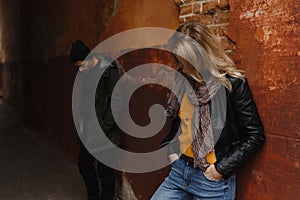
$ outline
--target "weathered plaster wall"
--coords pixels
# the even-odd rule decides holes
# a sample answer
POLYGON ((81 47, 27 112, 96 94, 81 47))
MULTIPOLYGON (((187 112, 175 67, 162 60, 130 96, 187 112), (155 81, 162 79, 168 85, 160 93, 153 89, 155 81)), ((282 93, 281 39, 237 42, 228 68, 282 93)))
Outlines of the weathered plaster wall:
POLYGON ((165 1, 153 0, 138 1, 136 0, 108 0, 104 1, 90 0, 82 2, 75 2, 71 0, 57 1, 59 0, 49 1, 45 1, 29 0, 26 4, 26 9, 24 12, 26 22, 23 27, 26 34, 24 37, 26 43, 23 48, 28 49, 28 47, 33 50, 24 52, 29 57, 41 58, 46 60, 51 57, 58 56, 64 56, 68 54, 71 42, 79 38, 83 40, 92 48, 105 39, 113 35, 129 29, 147 26, 155 26, 169 28, 176 28, 178 24, 177 19, 178 13, 178 9, 174 3, 170 0, 165 1))
MULTIPOLYGON (((131 96, 130 103, 130 114, 135 123, 141 126, 147 126, 150 122, 149 113, 149 109, 152 105, 157 104, 165 106, 168 99, 166 88, 158 85, 146 85, 136 90, 137 91, 131 96)), ((169 167, 164 168, 153 172, 137 174, 127 173, 125 175, 128 179, 138 199, 149 199, 167 175, 169 171, 169 167)), ((148 63, 158 63, 175 68, 171 54, 164 51, 152 49, 140 49, 124 55, 119 59, 126 71, 140 65, 148 63)), ((164 127, 155 136, 148 138, 137 138, 127 135, 123 135, 124 148, 129 151, 143 153, 152 152, 158 149, 161 142, 169 131, 170 122, 168 120, 164 127)), ((149 66, 147 70, 143 71, 143 74, 139 74, 138 80, 147 79, 155 79, 160 81, 165 81, 165 83, 173 83, 172 81, 166 80, 167 78, 165 71, 162 68, 149 66)), ((157 162, 160 162, 159 158, 157 158, 157 162)))
MULTIPOLYGON (((157 0, 153 1, 112 0, 106 1, 89 0, 82 2, 75 2, 70 0, 60 1, 44 1, 30 0, 22 4, 21 12, 15 12, 22 16, 22 20, 16 22, 19 26, 18 30, 21 34, 21 51, 22 58, 12 57, 14 67, 17 60, 22 60, 22 67, 18 68, 17 72, 23 74, 22 80, 20 84, 24 88, 23 93, 24 101, 20 102, 27 123, 34 129, 41 132, 68 155, 75 159, 74 129, 71 110, 71 98, 73 82, 76 74, 68 58, 69 50, 72 42, 76 39, 80 39, 86 42, 92 48, 106 38, 120 32, 133 28, 144 26, 157 26, 171 28, 175 28, 177 25, 178 9, 172 0, 165 1, 161 2, 157 0)), ((4 39, 9 47, 7 51, 13 52, 14 44, 8 44, 9 39, 4 39)), ((10 30, 15 31, 12 27, 10 30)))
POLYGON ((299 22, 300 16, 300 6, 299 1, 295 0, 277 1, 279 0, 268 0, 242 1, 230 0, 230 12, 229 35, 236 42, 237 46, 235 59, 238 64, 238 68, 245 69, 248 78, 264 124, 267 137, 267 143, 262 153, 254 160, 252 165, 244 169, 241 175, 238 193, 239 199, 294 199, 300 196, 300 192, 298 188, 300 181, 299 177, 300 175, 299 157, 300 149, 300 129, 299 125, 300 115, 300 96, 299 92, 300 88, 300 82, 299 78, 300 68, 300 40, 299 36, 300 28, 299 22))
MULTIPOLYGON (((57 0, 49 1, 29 0, 25 2, 14 0, 2 0, 0 5, 5 6, 4 10, 5 32, 2 36, 1 44, 4 50, 5 60, 1 59, 7 70, 9 81, 4 81, 8 86, 7 92, 14 94, 9 96, 9 100, 19 107, 26 124, 37 133, 59 148, 69 157, 75 161, 77 156, 77 150, 75 138, 75 131, 72 118, 71 103, 72 88, 76 73, 68 57, 71 44, 76 38, 84 41, 92 48, 105 39, 115 34, 129 29, 147 26, 155 26, 175 29, 178 25, 178 8, 172 0, 105 0, 101 1, 95 0, 77 1, 67 0, 61 1, 57 0)), ((123 196, 132 199, 136 196, 140 199, 148 199, 163 178, 160 171, 148 174, 126 174, 123 183, 123 196), (132 187, 135 194, 130 193, 132 187), (128 188, 127 193, 124 188, 128 188)))
POLYGON ((113 16, 107 24, 107 27, 103 33, 100 37, 101 41, 112 35, 120 32, 126 30, 142 27, 161 27, 173 29, 176 29, 178 25, 178 9, 176 5, 173 1, 169 0, 162 1, 160 0, 146 0, 142 1, 134 0, 116 0, 117 4, 116 9, 113 16))
MULTIPOLYGON (((107 24, 107 27, 101 36, 100 41, 105 39, 112 35, 125 30, 142 27, 162 27, 172 29, 176 29, 178 25, 178 9, 174 1, 148 0, 143 1, 119 0, 115 9, 114 15, 107 24)), ((150 198, 157 187, 167 174, 169 168, 167 168, 154 172, 142 174, 125 174, 135 194, 135 197, 142 200, 150 198)), ((152 88, 144 88, 138 92, 133 98, 137 109, 134 109, 132 113, 138 123, 144 124, 148 122, 147 114, 148 112, 147 105, 151 105, 154 103, 163 103, 161 101, 163 92, 152 88), (149 90, 156 94, 149 96, 149 90)), ((164 56, 158 52, 150 50, 146 52, 142 51, 134 52, 123 57, 122 63, 126 69, 145 63, 154 62, 161 62, 158 58, 164 58, 164 56)), ((155 137, 148 140, 138 140, 131 138, 124 138, 125 144, 130 150, 130 147, 139 152, 151 151, 154 148, 158 148, 154 144, 160 145, 159 143, 162 139, 162 134, 167 131, 166 128, 155 137)), ((134 38, 128 38, 132 45, 136 47, 140 47, 144 44, 142 41, 148 38, 134 38)), ((165 64, 170 63, 170 58, 164 60, 165 64)), ((149 37, 147 43, 149 45, 149 37)))
POLYGON ((64 1, 43 1, 31 0, 24 3, 24 9, 22 13, 23 20, 21 25, 22 35, 22 49, 23 81, 23 96, 24 100, 22 103, 24 119, 29 127, 58 147, 67 155, 75 161, 77 156, 76 149, 75 130, 72 117, 71 102, 73 84, 76 74, 75 69, 70 62, 68 56, 71 43, 76 39, 82 39, 92 48, 98 41, 99 36, 103 30, 101 25, 105 20, 101 15, 110 11, 103 10, 108 6, 110 1, 101 2, 94 0, 88 0, 84 2, 76 2, 68 0, 64 1))

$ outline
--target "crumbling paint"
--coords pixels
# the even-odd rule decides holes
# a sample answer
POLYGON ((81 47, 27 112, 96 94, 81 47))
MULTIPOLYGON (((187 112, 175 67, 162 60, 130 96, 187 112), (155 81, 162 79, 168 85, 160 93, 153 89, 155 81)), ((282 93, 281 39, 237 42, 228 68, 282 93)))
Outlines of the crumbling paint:
POLYGON ((300 40, 298 34, 300 30, 298 21, 300 17, 299 11, 300 5, 296 0, 280 1, 262 1, 258 0, 250 1, 244 1, 230 0, 231 16, 229 26, 228 34, 237 44, 236 54, 234 58, 237 62, 237 67, 245 70, 256 102, 265 127, 265 131, 267 138, 265 147, 259 155, 248 165, 240 172, 238 178, 237 199, 247 199, 251 200, 260 199, 295 199, 295 197, 300 196, 300 191, 296 188, 300 183, 300 170, 299 166, 300 138, 299 132, 300 108, 300 93, 299 95, 300 83, 299 77, 300 69, 299 48, 300 40))

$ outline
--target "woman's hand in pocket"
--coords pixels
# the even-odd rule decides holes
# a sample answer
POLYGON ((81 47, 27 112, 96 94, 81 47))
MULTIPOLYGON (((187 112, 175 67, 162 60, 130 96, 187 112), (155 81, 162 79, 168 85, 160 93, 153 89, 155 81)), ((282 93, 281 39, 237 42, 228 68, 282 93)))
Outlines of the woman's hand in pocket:
POLYGON ((215 165, 210 165, 206 170, 204 173, 204 176, 208 179, 212 181, 218 181, 222 179, 222 175, 216 170, 215 165))

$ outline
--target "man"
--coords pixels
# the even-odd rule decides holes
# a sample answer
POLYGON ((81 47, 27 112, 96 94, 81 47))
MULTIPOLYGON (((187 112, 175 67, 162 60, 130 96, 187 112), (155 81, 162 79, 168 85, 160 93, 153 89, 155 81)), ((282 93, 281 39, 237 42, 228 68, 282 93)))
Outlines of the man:
MULTIPOLYGON (((110 103, 111 105, 111 96, 115 85, 120 77, 118 66, 114 60, 104 71, 97 87, 95 98, 95 107, 98 120, 102 129, 106 135, 116 146, 120 146, 120 131, 115 122, 112 113, 110 103)), ((94 165, 96 160, 88 151, 81 141, 79 141, 80 147, 78 159, 78 163, 79 171, 83 178, 87 189, 88 199, 91 200, 99 200, 99 194, 97 174, 94 165)), ((80 74, 88 70, 93 73, 93 70, 98 67, 103 68, 103 63, 107 63, 107 59, 99 56, 93 56, 89 60, 89 67, 86 63, 85 59, 90 52, 89 48, 81 41, 77 40, 72 45, 70 53, 70 59, 78 69, 80 74)), ((101 180, 102 192, 101 194, 102 200, 114 200, 115 179, 114 175, 115 171, 111 168, 99 162, 97 162, 98 173, 101 180)), ((85 92, 90 89, 83 85, 80 92, 79 99, 75 99, 79 105, 80 114, 87 116, 91 113, 85 107, 85 103, 80 101, 80 96, 85 94, 85 92)), ((78 132, 83 132, 87 130, 86 128, 89 119, 83 119, 79 128, 78 132)), ((89 81, 88 75, 83 81, 89 81)))

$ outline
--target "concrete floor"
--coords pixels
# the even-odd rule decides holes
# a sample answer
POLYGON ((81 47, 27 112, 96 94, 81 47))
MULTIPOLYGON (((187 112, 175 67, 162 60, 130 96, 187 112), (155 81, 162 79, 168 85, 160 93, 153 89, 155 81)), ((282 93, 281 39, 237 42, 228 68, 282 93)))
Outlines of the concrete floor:
POLYGON ((0 200, 74 200, 85 200, 86 198, 84 185, 82 180, 75 165, 65 158, 56 150, 48 144, 42 141, 36 139, 19 123, 16 115, 10 108, 5 105, 0 105, 0 200))

